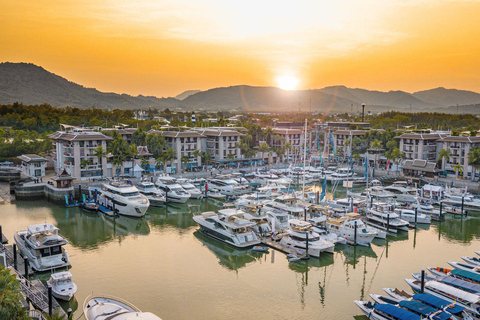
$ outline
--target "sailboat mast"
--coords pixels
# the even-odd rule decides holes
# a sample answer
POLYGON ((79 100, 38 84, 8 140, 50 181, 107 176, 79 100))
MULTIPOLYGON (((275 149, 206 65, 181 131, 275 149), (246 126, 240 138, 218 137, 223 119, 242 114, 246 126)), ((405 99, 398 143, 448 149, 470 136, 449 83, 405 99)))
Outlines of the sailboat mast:
POLYGON ((304 139, 304 146, 303 165, 303 197, 305 197, 305 174, 306 156, 306 147, 307 129, 307 119, 305 119, 304 139))

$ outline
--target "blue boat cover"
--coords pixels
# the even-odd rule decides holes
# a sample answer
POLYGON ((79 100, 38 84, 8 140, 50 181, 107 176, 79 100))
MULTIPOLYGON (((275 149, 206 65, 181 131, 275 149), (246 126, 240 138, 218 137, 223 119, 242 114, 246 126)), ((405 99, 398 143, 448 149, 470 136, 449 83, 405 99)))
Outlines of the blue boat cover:
POLYGON ((480 285, 478 284, 459 279, 451 276, 445 276, 435 279, 438 281, 464 290, 467 291, 475 293, 480 293, 480 285))
POLYGON ((461 313, 464 309, 464 308, 456 304, 451 303, 448 301, 433 295, 429 294, 414 294, 413 299, 424 303, 432 306, 438 309, 442 309, 448 306, 452 306, 447 309, 447 311, 453 314, 461 313))
POLYGON ((415 313, 419 314, 423 316, 426 316, 439 310, 415 300, 404 300, 399 302, 399 306, 403 308, 408 309, 415 313))
POLYGON ((389 304, 376 304, 375 306, 375 310, 377 310, 381 312, 389 315, 399 320, 420 320, 421 318, 420 316, 415 314, 411 312, 389 304))
POLYGON ((469 279, 478 283, 480 283, 480 274, 464 270, 458 269, 454 269, 450 271, 450 274, 469 279))

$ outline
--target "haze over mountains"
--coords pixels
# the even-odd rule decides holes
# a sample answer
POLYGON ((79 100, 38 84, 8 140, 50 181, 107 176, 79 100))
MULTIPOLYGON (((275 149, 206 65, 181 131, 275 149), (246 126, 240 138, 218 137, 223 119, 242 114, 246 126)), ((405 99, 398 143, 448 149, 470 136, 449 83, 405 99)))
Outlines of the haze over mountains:
POLYGON ((454 89, 439 88, 411 93, 400 91, 382 92, 348 88, 344 86, 332 86, 319 89, 286 91, 272 87, 256 87, 244 85, 210 89, 205 91, 189 90, 173 98, 159 98, 151 96, 131 96, 126 94, 106 93, 71 82, 34 64, 0 62, 0 104, 10 104, 16 102, 27 104, 39 104, 46 103, 59 107, 68 106, 82 108, 98 107, 96 108, 142 109, 150 107, 189 110, 224 110, 277 112, 298 110, 332 113, 360 111, 362 102, 366 104, 366 111, 380 111, 395 110, 409 112, 427 111, 471 113, 480 114, 480 93, 454 89))

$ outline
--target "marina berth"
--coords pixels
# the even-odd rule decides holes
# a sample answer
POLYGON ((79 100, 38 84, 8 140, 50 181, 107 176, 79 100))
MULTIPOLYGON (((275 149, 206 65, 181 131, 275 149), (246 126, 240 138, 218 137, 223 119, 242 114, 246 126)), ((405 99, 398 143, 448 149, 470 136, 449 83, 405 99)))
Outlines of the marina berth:
POLYGON ((138 308, 129 302, 113 296, 103 295, 91 295, 86 298, 83 307, 83 312, 86 320, 129 320, 133 319, 144 320, 161 320, 159 317, 149 312, 143 312, 138 308))
POLYGON ((52 287, 52 293, 55 298, 67 301, 70 301, 74 295, 77 291, 77 285, 73 282, 71 273, 67 271, 62 271, 64 272, 52 273, 50 278, 46 283, 52 287))
POLYGON ((205 212, 194 216, 193 219, 200 227, 203 233, 233 246, 241 248, 249 247, 260 244, 260 242, 256 235, 251 229, 252 228, 256 227, 256 223, 244 219, 245 211, 234 209, 222 209, 217 212, 205 212))
MULTIPOLYGON (((469 311, 477 315, 480 315, 480 296, 475 294, 470 293, 460 289, 458 289, 449 285, 435 281, 428 281, 425 283, 424 292, 425 292, 446 300, 452 303, 455 303, 463 307, 469 311)), ((405 279, 408 285, 416 292, 420 292, 421 287, 421 283, 419 280, 409 279, 405 279)))
POLYGON ((63 247, 69 242, 58 233, 58 228, 51 224, 46 223, 29 226, 25 231, 19 231, 14 234, 14 240, 19 250, 23 256, 28 257, 31 267, 37 271, 48 271, 57 268, 67 267, 71 265, 67 250, 63 247))
POLYGON ((190 194, 186 191, 177 183, 175 178, 168 176, 161 176, 157 178, 155 185, 165 194, 167 202, 178 203, 185 203, 190 198, 190 194))
POLYGON ((140 194, 138 189, 125 181, 121 180, 113 180, 103 184, 103 188, 98 196, 98 203, 103 206, 114 211, 119 214, 134 217, 140 217, 144 216, 146 211, 149 207, 150 203, 146 196, 142 194, 140 194))
POLYGON ((152 182, 143 180, 139 182, 136 186, 139 192, 145 196, 146 196, 150 203, 150 205, 156 207, 161 206, 165 204, 166 200, 164 193, 157 188, 152 182))
POLYGON ((369 301, 354 300, 354 302, 362 311, 369 319, 382 320, 420 320, 421 318, 419 315, 390 304, 384 304, 382 303, 374 304, 369 301))

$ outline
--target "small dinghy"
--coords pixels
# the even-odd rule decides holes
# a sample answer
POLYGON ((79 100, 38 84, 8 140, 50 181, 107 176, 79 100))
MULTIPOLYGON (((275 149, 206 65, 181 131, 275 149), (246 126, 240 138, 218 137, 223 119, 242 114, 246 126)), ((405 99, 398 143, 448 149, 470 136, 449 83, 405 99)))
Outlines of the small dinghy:
POLYGON ((265 246, 254 246, 252 249, 252 251, 260 252, 264 252, 268 253, 269 252, 269 248, 265 246))
POLYGON ((55 298, 67 301, 70 301, 74 295, 77 291, 77 286, 72 280, 72 274, 67 271, 63 271, 65 272, 52 273, 50 278, 46 283, 52 287, 52 293, 55 298))
POLYGON ((292 262, 300 260, 301 258, 293 254, 287 254, 287 258, 289 262, 292 262))
POLYGON ((474 257, 462 256, 461 258, 466 262, 472 265, 476 266, 480 266, 480 258, 474 257))
POLYGON ((92 201, 93 202, 85 202, 80 205, 81 208, 88 211, 97 212, 99 209, 99 205, 96 203, 92 201))

